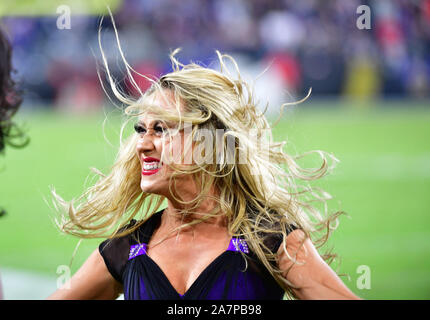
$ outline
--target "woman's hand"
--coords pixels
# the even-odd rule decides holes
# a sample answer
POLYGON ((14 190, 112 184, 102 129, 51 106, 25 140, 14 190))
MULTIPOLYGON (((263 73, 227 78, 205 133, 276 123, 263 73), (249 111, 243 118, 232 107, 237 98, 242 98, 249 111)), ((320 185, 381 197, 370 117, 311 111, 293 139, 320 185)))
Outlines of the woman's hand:
POLYGON ((279 267, 283 272, 283 276, 297 288, 292 288, 295 295, 298 299, 308 299, 327 300, 332 299, 336 300, 341 299, 360 299, 351 292, 336 274, 321 257, 313 244, 309 238, 304 241, 303 246, 302 244, 305 234, 302 230, 298 229, 290 233, 286 239, 286 249, 291 258, 298 260, 295 264, 287 255, 284 250, 283 245, 281 245, 278 251, 278 263, 279 267))
POLYGON ((96 300, 94 299, 111 300, 116 299, 122 291, 122 287, 120 283, 114 279, 108 270, 103 259, 98 250, 95 250, 81 267, 70 280, 66 282, 63 286, 46 299, 55 300, 65 299, 70 300, 96 300))

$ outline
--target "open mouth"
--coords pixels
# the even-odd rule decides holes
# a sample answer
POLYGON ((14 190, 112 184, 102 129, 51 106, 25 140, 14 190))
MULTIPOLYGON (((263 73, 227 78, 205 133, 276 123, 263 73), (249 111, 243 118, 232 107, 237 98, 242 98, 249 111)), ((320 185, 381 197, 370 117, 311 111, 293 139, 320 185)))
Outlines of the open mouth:
POLYGON ((152 158, 151 159, 145 158, 143 163, 142 172, 143 175, 150 175, 154 174, 161 169, 162 165, 162 163, 156 159, 152 158))

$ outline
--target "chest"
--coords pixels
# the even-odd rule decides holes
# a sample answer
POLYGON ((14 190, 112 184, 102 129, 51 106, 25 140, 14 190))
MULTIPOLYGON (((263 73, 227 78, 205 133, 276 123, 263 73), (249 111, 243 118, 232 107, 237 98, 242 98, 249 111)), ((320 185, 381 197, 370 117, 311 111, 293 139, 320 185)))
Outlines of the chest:
POLYGON ((229 245, 229 238, 226 234, 218 236, 216 240, 205 238, 194 238, 186 235, 178 238, 174 237, 170 238, 159 243, 159 239, 155 237, 149 242, 147 253, 148 257, 154 261, 159 267, 175 290, 182 295, 186 292, 210 264, 224 253, 229 245))

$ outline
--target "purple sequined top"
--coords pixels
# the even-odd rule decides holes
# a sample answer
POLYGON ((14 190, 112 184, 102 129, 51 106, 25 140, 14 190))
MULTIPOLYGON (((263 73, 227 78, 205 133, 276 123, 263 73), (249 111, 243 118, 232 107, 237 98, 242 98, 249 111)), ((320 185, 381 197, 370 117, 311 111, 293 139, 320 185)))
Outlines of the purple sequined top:
POLYGON ((225 300, 262 299, 282 299, 284 294, 283 290, 249 249, 245 240, 240 238, 232 238, 227 249, 211 262, 202 272, 187 291, 182 295, 177 292, 157 263, 146 254, 147 245, 155 228, 159 225, 163 210, 156 213, 134 232, 127 236, 105 241, 100 245, 99 249, 108 269, 114 278, 123 284, 125 299, 151 300, 156 299, 168 300, 173 299, 225 300), (246 254, 245 258, 240 252, 246 254))

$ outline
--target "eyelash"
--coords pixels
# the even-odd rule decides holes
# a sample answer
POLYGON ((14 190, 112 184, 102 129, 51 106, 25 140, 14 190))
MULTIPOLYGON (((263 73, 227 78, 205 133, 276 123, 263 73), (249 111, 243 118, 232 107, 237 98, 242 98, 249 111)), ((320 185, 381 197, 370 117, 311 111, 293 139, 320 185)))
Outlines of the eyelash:
MULTIPOLYGON (((140 124, 136 123, 134 126, 134 130, 139 134, 146 133, 146 128, 140 124)), ((164 133, 165 131, 165 130, 162 126, 158 125, 155 125, 154 127, 154 131, 157 133, 164 133)))

